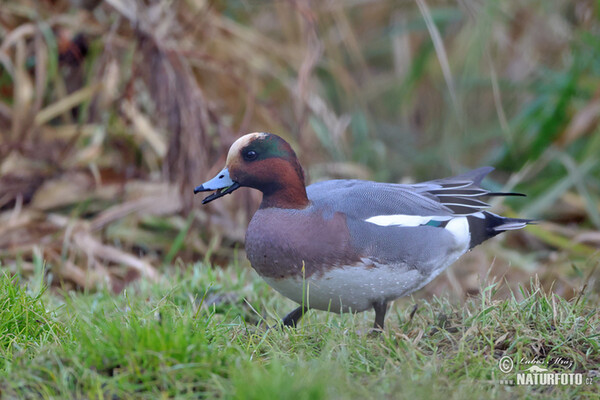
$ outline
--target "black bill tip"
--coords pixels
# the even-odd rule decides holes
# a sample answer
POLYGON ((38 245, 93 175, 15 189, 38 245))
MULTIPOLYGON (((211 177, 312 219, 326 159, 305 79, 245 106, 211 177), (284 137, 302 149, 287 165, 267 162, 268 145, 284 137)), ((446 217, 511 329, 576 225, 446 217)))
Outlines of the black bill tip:
POLYGON ((194 194, 196 194, 200 192, 208 191, 209 189, 204 188, 204 186, 202 185, 198 186, 194 189, 194 194))

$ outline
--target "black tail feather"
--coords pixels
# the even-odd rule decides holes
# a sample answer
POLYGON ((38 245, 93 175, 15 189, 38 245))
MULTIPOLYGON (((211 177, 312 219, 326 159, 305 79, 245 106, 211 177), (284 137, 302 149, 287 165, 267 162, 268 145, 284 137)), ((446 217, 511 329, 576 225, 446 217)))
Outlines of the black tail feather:
POLYGON ((484 195, 486 196, 515 196, 526 197, 527 195, 522 193, 512 192, 489 192, 484 195))

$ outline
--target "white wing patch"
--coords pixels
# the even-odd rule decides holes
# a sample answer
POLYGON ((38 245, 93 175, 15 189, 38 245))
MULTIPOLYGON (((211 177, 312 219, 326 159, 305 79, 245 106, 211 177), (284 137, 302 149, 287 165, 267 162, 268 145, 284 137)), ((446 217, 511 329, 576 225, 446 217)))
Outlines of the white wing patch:
POLYGON ((395 215, 384 215, 374 216, 367 219, 365 221, 376 225, 383 226, 397 226, 414 227, 418 226, 425 225, 432 220, 441 221, 448 221, 454 217, 448 216, 427 216, 411 215, 397 214, 395 215))
MULTIPOLYGON (((367 219, 364 221, 381 226, 391 226, 414 227, 426 225, 431 221, 449 221, 444 228, 451 232, 459 243, 468 245, 470 241, 470 229, 467 217, 463 216, 424 216, 397 214, 395 215, 384 215, 374 216, 367 219)), ((472 215, 478 218, 484 217, 482 213, 477 213, 472 215)))

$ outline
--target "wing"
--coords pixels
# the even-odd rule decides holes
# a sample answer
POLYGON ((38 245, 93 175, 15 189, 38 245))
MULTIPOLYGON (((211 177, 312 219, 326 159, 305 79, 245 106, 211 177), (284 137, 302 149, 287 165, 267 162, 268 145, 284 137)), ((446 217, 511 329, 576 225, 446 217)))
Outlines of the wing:
MULTIPOLYGON (((329 206, 332 210, 340 211, 351 217, 366 220, 370 218, 381 216, 405 216, 418 218, 404 218, 408 221, 430 216, 450 218, 456 216, 474 214, 490 206, 477 198, 491 193, 483 189, 479 185, 484 176, 494 169, 490 167, 484 167, 459 176, 420 183, 411 185, 383 183, 357 180, 333 180, 316 183, 307 187, 308 196, 313 202, 329 206)), ((401 217, 390 219, 390 225, 397 225, 401 217)))

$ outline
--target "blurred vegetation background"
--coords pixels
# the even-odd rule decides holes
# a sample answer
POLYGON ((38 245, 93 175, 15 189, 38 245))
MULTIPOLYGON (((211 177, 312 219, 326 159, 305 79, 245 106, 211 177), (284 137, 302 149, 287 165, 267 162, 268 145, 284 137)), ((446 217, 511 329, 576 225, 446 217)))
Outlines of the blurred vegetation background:
POLYGON ((155 279, 163 270, 194 261, 207 261, 217 266, 244 260, 243 243, 246 226, 261 197, 246 188, 204 207, 191 190, 222 168, 228 147, 239 135, 256 130, 277 133, 292 143, 311 181, 330 178, 355 178, 405 182, 450 176, 486 164, 498 168, 485 183, 493 190, 517 190, 529 196, 495 203, 495 210, 541 221, 521 232, 513 232, 476 249, 425 290, 431 293, 450 292, 461 298, 477 290, 479 277, 490 274, 506 279, 510 288, 537 273, 543 285, 570 299, 585 285, 599 292, 600 204, 600 4, 593 0, 507 1, 494 0, 426 1, 325 0, 236 1, 170 0, 2 0, 0 7, 0 263, 2 268, 25 275, 44 269, 48 283, 68 289, 93 289, 106 284, 116 292, 140 277, 155 279))

